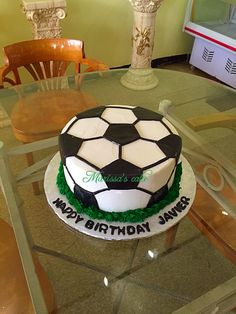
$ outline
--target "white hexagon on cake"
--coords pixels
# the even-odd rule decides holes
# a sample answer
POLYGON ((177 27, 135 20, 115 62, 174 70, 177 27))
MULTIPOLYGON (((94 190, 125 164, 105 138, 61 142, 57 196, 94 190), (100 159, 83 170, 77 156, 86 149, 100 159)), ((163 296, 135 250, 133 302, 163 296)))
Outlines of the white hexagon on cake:
POLYGON ((182 146, 181 139, 175 129, 161 114, 139 107, 106 105, 83 112, 71 119, 63 129, 59 137, 60 152, 66 181, 74 196, 86 206, 92 206, 107 212, 121 212, 151 206, 164 198, 172 185, 182 146))

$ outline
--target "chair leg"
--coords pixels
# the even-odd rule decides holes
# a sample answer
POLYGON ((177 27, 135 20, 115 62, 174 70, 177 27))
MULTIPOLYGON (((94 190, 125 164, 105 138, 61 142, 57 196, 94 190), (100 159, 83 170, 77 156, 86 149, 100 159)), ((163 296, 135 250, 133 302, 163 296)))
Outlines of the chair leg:
MULTIPOLYGON (((34 164, 34 162, 33 153, 28 153, 26 154, 27 164, 30 166, 34 164)), ((37 182, 33 182, 32 185, 34 194, 37 195, 41 194, 40 193, 39 183, 37 182)))
MULTIPOLYGON (((0 220, 0 271, 1 275, 0 286, 1 291, 0 296, 0 300, 1 308, 5 309, 0 313, 35 313, 32 304, 22 262, 20 256, 13 229, 11 226, 1 219, 0 220)), ((48 312, 36 312, 39 313, 53 313, 53 311, 56 307, 53 289, 51 284, 35 253, 33 255, 33 264, 35 272, 37 275, 44 299, 48 308, 48 312)), ((30 265, 28 259, 27 260, 28 265, 30 265)), ((34 280, 34 285, 37 285, 34 280)), ((24 259, 26 261, 25 256, 24 259)))
POLYGON ((166 235, 165 243, 165 247, 167 250, 171 248, 173 245, 177 231, 179 224, 178 222, 177 224, 176 224, 169 229, 167 230, 166 235))

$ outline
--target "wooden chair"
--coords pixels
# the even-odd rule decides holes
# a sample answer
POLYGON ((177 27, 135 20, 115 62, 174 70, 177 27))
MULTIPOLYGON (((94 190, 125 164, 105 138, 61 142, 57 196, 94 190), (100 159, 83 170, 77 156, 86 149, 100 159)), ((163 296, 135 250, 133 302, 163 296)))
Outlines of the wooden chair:
MULTIPOLYGON (((61 77, 65 75, 70 64, 74 65, 74 73, 77 74, 81 71, 81 66, 85 67, 85 71, 99 71, 109 69, 106 65, 96 60, 85 58, 83 41, 78 40, 59 38, 53 39, 44 39, 25 41, 12 44, 3 48, 4 60, 5 64, 0 70, 0 89, 8 83, 12 85, 17 85, 22 83, 21 74, 20 69, 24 68, 31 76, 35 81, 55 77, 61 77)), ((68 120, 81 111, 97 105, 95 100, 90 96, 78 90, 68 90, 62 85, 63 79, 58 79, 56 85, 53 80, 51 85, 41 83, 41 92, 36 93, 29 97, 23 97, 14 106, 11 116, 11 120, 12 128, 16 138, 23 143, 27 143, 57 135, 64 126, 68 120)), ((26 154, 28 165, 34 164, 33 154, 26 154)), ((36 181, 33 185, 34 193, 39 195, 39 187, 36 181)))
POLYGON ((44 169, 50 160, 51 156, 44 157, 33 165, 25 168, 13 175, 11 159, 14 155, 19 160, 21 155, 27 153, 50 148, 57 145, 57 137, 18 146, 6 151, 2 141, 0 143, 0 185, 4 195, 9 212, 12 226, 15 236, 15 240, 10 227, 1 222, 1 235, 0 244, 1 248, 5 248, 3 252, 1 249, 0 263, 1 273, 1 282, 6 283, 10 277, 19 278, 18 286, 14 286, 14 281, 9 281, 7 286, 2 287, 2 291, 14 288, 11 292, 17 295, 12 295, 12 305, 14 309, 19 308, 13 313, 32 313, 24 310, 29 307, 33 313, 48 313, 55 309, 53 293, 51 285, 38 261, 36 256, 32 254, 33 244, 27 226, 23 211, 21 210, 22 202, 18 193, 18 186, 37 181, 43 178, 44 174, 44 169), (3 232, 5 232, 6 237, 3 238, 3 232), (26 287, 26 282, 29 290, 29 294, 26 287), (29 298, 30 293, 32 305, 29 298), (18 293, 17 288, 21 289, 18 293), (8 264, 5 262, 8 258, 8 264))
MULTIPOLYGON (((1 291, 0 298, 0 303, 4 313, 34 313, 34 311, 25 277, 13 230, 11 226, 0 218, 0 271, 1 275, 0 286, 1 291)), ((33 255, 33 260, 36 272, 38 276, 49 314, 52 313, 55 308, 55 303, 53 289, 36 255, 33 255)))
POLYGON ((189 127, 195 131, 198 131, 211 128, 218 127, 229 128, 235 131, 236 131, 236 116, 235 114, 217 113, 213 113, 215 114, 206 115, 190 118, 186 121, 186 123, 189 127))
POLYGON ((50 39, 42 39, 19 42, 7 46, 3 48, 4 61, 5 65, 0 69, 0 87, 3 87, 6 82, 12 85, 22 84, 19 69, 23 67, 27 70, 34 80, 42 80, 48 78, 61 76, 65 75, 69 65, 74 63, 74 70, 75 74, 80 73, 82 64, 86 67, 86 71, 99 71, 109 69, 106 65, 96 60, 85 58, 84 47, 83 41, 70 39, 58 38, 54 38, 50 39), (14 77, 12 78, 8 76, 11 71, 14 77))
MULTIPOLYGON (((195 225, 199 228, 216 247, 220 251, 236 265, 236 238, 235 234, 236 222, 235 218, 230 216, 231 215, 222 216, 222 210, 225 210, 215 203, 214 210, 210 210, 212 205, 210 205, 214 202, 211 198, 207 201, 208 211, 205 210, 206 206, 203 195, 205 191, 199 189, 198 193, 202 196, 198 197, 201 201, 193 207, 194 209, 191 213, 190 218, 195 225), (213 224, 214 228, 211 228, 213 224)), ((186 119, 186 123, 190 128, 196 132, 203 130, 214 128, 226 128, 236 131, 236 114, 220 112, 207 115, 198 116, 186 119)), ((225 183, 225 184, 220 193, 226 197, 231 203, 236 205, 235 192, 229 184, 225 183)), ((211 182, 215 181, 216 187, 219 183, 219 179, 215 173, 211 174, 211 182)), ((205 168, 202 164, 200 167, 205 168)))

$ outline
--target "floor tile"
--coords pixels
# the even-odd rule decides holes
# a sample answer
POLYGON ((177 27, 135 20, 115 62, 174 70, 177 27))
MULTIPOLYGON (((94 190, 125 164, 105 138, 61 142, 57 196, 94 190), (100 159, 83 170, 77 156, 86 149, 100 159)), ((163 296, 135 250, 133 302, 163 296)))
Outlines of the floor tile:
MULTIPOLYGON (((49 251, 48 253, 53 255, 56 253, 63 255, 73 262, 85 263, 91 267, 99 270, 107 274, 116 275, 123 271, 132 261, 133 254, 136 241, 107 241, 91 237, 70 229, 55 215, 48 205, 44 195, 32 196, 30 191, 28 191, 29 195, 28 198, 26 190, 24 187, 24 200, 27 200, 24 206, 26 219, 30 228, 35 246, 45 249, 49 251)), ((29 190, 32 189, 29 185, 29 190)))
POLYGON ((31 186, 24 187, 24 193, 21 193, 24 203, 24 214, 30 230, 31 230, 33 241, 36 246, 41 246, 54 251, 62 252, 68 247, 72 245, 76 240, 75 235, 67 229, 65 225, 59 221, 56 216, 50 208, 47 202, 46 198, 43 193, 39 195, 32 195, 31 186))
POLYGON ((146 257, 146 261, 141 259, 139 264, 135 263, 133 267, 133 273, 128 274, 132 282, 141 283, 150 287, 167 291, 174 296, 189 299, 194 299, 227 280, 236 275, 236 271, 235 266, 214 249, 214 247, 208 242, 204 236, 200 236, 190 242, 187 242, 173 248, 172 250, 158 254, 156 259, 151 260, 146 257))
MULTIPOLYGON (((140 263, 145 263, 145 260, 150 258, 149 254, 160 254, 166 251, 165 243, 167 235, 167 233, 163 233, 149 238, 145 238, 139 241, 135 253, 133 265, 134 267, 140 263)), ((193 240, 201 235, 199 231, 191 222, 187 216, 180 221, 175 238, 173 245, 174 247, 178 247, 193 240)))
POLYGON ((98 290, 90 297, 85 300, 74 303, 69 306, 68 307, 58 311, 58 314, 73 314, 77 313, 82 314, 107 314, 118 313, 117 306, 116 307, 117 301, 118 300, 120 300, 120 293, 123 293, 123 286, 119 284, 116 284, 109 288, 102 288, 102 287, 98 290))
POLYGON ((126 287, 123 294, 118 313, 121 314, 154 314, 152 313, 159 314, 166 314, 171 313, 175 310, 183 306, 184 302, 180 300, 175 299, 168 295, 151 289, 147 289, 141 286, 129 283, 126 287))
POLYGON ((66 261, 53 257, 48 256, 44 254, 39 254, 40 261, 46 271, 53 286, 56 299, 57 309, 57 314, 82 313, 90 314, 88 313, 112 313, 117 298, 123 290, 123 285, 121 282, 110 285, 104 279, 104 275, 90 269, 69 263, 66 261), (108 287, 104 284, 108 284, 108 287))
POLYGON ((118 275, 123 272, 130 267, 133 261, 133 257, 137 243, 137 241, 107 241, 90 237, 82 234, 78 234, 77 241, 71 247, 67 249, 66 254, 75 258, 80 261, 86 261, 87 264, 92 265, 96 267, 101 271, 111 277, 118 275))

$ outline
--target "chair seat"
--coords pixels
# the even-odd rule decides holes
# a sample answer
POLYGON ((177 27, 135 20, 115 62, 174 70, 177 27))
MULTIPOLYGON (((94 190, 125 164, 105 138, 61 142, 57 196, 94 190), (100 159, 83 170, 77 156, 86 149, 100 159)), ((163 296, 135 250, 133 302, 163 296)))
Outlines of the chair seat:
MULTIPOLYGON (((0 283, 0 301, 1 313, 9 313, 7 314, 22 313, 33 314, 34 312, 32 305, 31 300, 23 270, 12 227, 2 219, 0 219, 0 272, 1 276, 0 283)), ((34 261, 36 272, 38 276, 44 295, 47 306, 50 314, 55 308, 55 302, 52 287, 45 273, 36 256, 34 256, 34 261)))
POLYGON ((51 90, 37 93, 21 99, 15 104, 11 114, 11 121, 14 134, 19 141, 26 143, 48 138, 59 134, 62 129, 69 120, 81 111, 97 106, 96 101, 91 96, 80 91, 72 90, 68 90, 51 90))

